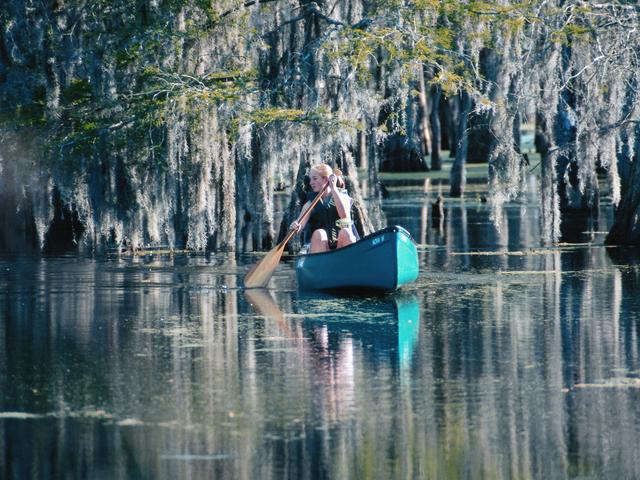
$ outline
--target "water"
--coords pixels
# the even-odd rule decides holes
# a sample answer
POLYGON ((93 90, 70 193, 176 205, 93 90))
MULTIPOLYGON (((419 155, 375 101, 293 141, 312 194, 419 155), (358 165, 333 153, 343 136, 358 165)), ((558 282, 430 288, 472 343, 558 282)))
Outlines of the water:
POLYGON ((291 257, 286 257, 267 291, 244 292, 237 285, 257 256, 189 256, 0 258, 0 479, 91 478, 489 478, 640 478, 636 457, 640 438, 640 263, 637 252, 601 246, 609 214, 604 212, 598 230, 580 233, 582 243, 540 248, 537 210, 526 201, 509 207, 500 233, 488 220, 488 206, 472 197, 465 202, 448 201, 446 221, 433 227, 429 207, 433 196, 405 187, 392 190, 385 207, 391 222, 406 226, 420 245, 421 275, 416 283, 391 296, 350 298, 297 292, 291 257))

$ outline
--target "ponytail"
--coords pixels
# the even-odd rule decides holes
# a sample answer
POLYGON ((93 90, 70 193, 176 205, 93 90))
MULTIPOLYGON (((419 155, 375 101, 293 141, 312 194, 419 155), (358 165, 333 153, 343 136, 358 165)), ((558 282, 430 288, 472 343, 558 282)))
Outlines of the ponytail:
POLYGON ((342 179, 342 174, 341 170, 337 168, 333 168, 333 174, 336 175, 336 186, 340 188, 345 188, 345 182, 343 178, 342 179))

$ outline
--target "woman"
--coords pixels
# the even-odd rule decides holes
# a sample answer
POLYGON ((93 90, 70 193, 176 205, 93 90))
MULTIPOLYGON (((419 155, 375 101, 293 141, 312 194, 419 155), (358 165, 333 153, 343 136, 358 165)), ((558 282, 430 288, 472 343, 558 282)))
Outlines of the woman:
POLYGON ((331 249, 341 248, 355 242, 357 238, 352 227, 351 214, 352 199, 347 195, 339 169, 334 170, 326 164, 317 164, 310 169, 309 178, 312 191, 307 194, 307 201, 302 209, 303 213, 327 183, 328 187, 324 192, 321 199, 309 215, 300 223, 294 221, 290 228, 299 231, 308 224, 308 230, 311 234, 309 253, 325 252, 331 249))

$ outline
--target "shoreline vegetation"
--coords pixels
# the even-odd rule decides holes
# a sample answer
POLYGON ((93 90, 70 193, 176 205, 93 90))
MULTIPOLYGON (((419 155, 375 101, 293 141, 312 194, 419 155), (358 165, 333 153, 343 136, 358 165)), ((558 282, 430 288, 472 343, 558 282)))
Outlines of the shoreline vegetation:
MULTIPOLYGON (((441 169, 418 172, 380 172, 377 177, 392 199, 395 193, 423 193, 425 203, 441 195, 445 205, 449 202, 463 202, 470 206, 487 204, 489 180, 487 163, 474 163, 465 165, 467 185, 466 194, 463 198, 450 197, 447 188, 450 184, 450 177, 454 159, 449 156, 450 151, 442 151, 443 160, 441 169)), ((608 231, 591 231, 586 233, 601 236, 598 242, 556 242, 545 247, 529 248, 525 250, 510 250, 491 251, 475 250, 460 252, 447 252, 452 256, 519 256, 546 255, 558 253, 576 248, 601 246, 608 249, 621 247, 613 245, 605 245, 603 240, 608 231)), ((540 155, 536 153, 532 142, 525 140, 533 136, 533 125, 523 126, 521 131, 523 140, 520 151, 528 156, 530 167, 528 174, 540 179, 540 155)), ((204 253, 196 250, 159 247, 134 250, 111 251, 109 255, 160 256, 187 254, 191 255, 204 253)), ((285 204, 287 199, 291 194, 290 188, 285 187, 273 193, 282 199, 281 204, 285 204)), ((442 245, 417 244, 418 250, 439 249, 442 245)), ((295 257, 297 252, 284 251, 283 257, 295 257)), ((262 257, 266 252, 251 252, 252 257, 262 257)), ((276 217, 284 215, 284 211, 276 209, 276 217)), ((367 172, 358 170, 359 176, 364 177, 367 172)), ((602 189, 606 192, 606 186, 603 182, 602 189)))

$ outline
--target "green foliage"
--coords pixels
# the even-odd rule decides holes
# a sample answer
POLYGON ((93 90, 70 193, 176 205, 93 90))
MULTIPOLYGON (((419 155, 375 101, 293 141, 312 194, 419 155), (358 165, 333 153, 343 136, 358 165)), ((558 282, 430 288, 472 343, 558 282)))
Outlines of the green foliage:
POLYGON ((447 95, 454 95, 462 89, 471 89, 477 80, 472 58, 464 55, 465 45, 476 44, 489 44, 492 40, 491 32, 494 24, 500 24, 505 32, 519 32, 530 19, 530 2, 519 3, 506 7, 496 2, 462 2, 450 0, 420 0, 407 3, 393 0, 377 0, 373 8, 374 15, 370 27, 365 30, 357 28, 344 28, 327 42, 327 57, 330 62, 345 60, 361 82, 368 82, 378 66, 386 67, 386 71, 398 71, 402 82, 409 84, 414 81, 416 74, 423 75, 423 71, 433 71, 431 83, 440 85, 447 95))
POLYGON ((381 37, 363 30, 351 28, 345 28, 341 33, 341 38, 339 43, 330 46, 327 55, 328 60, 332 62, 339 59, 347 62, 351 69, 355 71, 359 80, 366 81, 371 78, 371 61, 375 59, 375 50, 382 44, 381 37))
POLYGON ((551 37, 553 42, 565 45, 570 45, 573 43, 583 41, 588 41, 590 36, 593 32, 592 28, 585 26, 573 24, 568 24, 563 28, 553 32, 551 37))
MULTIPOLYGON (((36 89, 31 98, 4 109, 0 121, 15 127, 45 126, 52 148, 86 155, 106 138, 117 148, 160 149, 164 141, 163 131, 178 111, 186 121, 197 122, 207 110, 219 110, 229 139, 237 138, 239 125, 250 122, 260 125, 285 122, 363 129, 357 121, 339 121, 336 115, 322 109, 302 110, 296 81, 291 79, 290 58, 279 58, 277 78, 262 79, 255 58, 281 55, 268 49, 275 48, 262 28, 249 23, 252 13, 240 2, 217 2, 213 0, 161 0, 157 7, 121 0, 96 0, 88 10, 80 0, 69 0, 65 5, 65 14, 84 23, 74 33, 82 32, 84 42, 97 48, 92 58, 105 69, 112 70, 117 91, 106 98, 84 68, 75 69, 77 77, 67 81, 60 93, 60 107, 54 112, 47 112, 45 88, 36 89), (237 31, 240 47, 223 52, 227 58, 212 50, 211 57, 201 61, 191 54, 204 38, 210 44, 228 33, 237 31), (204 74, 195 74, 203 63, 212 70, 204 74), (178 13, 183 21, 177 26, 178 13)), ((584 2, 559 9, 541 6, 536 0, 525 0, 507 3, 495 0, 460 1, 454 0, 373 0, 367 3, 366 18, 354 25, 336 24, 329 27, 318 18, 318 24, 325 28, 308 52, 320 61, 318 68, 338 68, 338 78, 350 88, 412 91, 419 74, 450 98, 463 90, 474 91, 480 99, 482 81, 477 70, 477 51, 494 47, 497 39, 523 34, 530 25, 564 25, 551 33, 551 40, 565 44, 588 40, 594 33, 592 6, 584 2)), ((282 18, 275 29, 284 34, 298 22, 314 21, 302 15, 297 19, 282 18)), ((68 33, 57 30, 58 24, 48 25, 52 42, 61 41, 68 33)), ((265 3, 257 8, 273 13, 276 3, 265 3)), ((402 120, 392 117, 394 132, 402 129, 402 120)), ((0 11, 4 22, 6 12, 3 7, 0 11)))
POLYGON ((24 101, 13 104, 6 104, 0 111, 0 124, 10 125, 15 128, 34 127, 41 127, 45 125, 47 121, 46 116, 46 91, 44 87, 38 86, 31 93, 31 97, 30 101, 24 101))
POLYGON ((463 76, 450 71, 443 70, 436 73, 430 81, 431 84, 439 86, 445 96, 453 96, 465 89, 469 89, 469 81, 463 76))
POLYGON ((81 105, 87 102, 91 99, 91 85, 87 79, 73 78, 68 86, 62 90, 62 98, 64 102, 74 106, 81 105))
POLYGON ((17 104, 12 116, 12 123, 18 127, 44 126, 46 122, 46 118, 44 115, 44 105, 33 102, 26 104, 17 104))
POLYGON ((320 109, 309 111, 298 109, 274 108, 263 108, 250 111, 247 115, 247 118, 258 125, 265 126, 274 122, 288 122, 314 124, 329 123, 334 121, 333 116, 324 109, 320 109))
POLYGON ((181 99, 187 100, 193 106, 199 105, 215 107, 222 103, 237 102, 256 90, 256 83, 257 73, 255 69, 222 71, 214 72, 200 77, 173 72, 164 72, 156 68, 146 68, 139 80, 140 86, 145 93, 139 96, 156 101, 161 98, 166 102, 172 102, 181 99))
POLYGON ((306 120, 311 116, 303 110, 291 109, 267 108, 255 110, 249 114, 249 118, 256 123, 264 125, 278 121, 297 122, 306 120))

